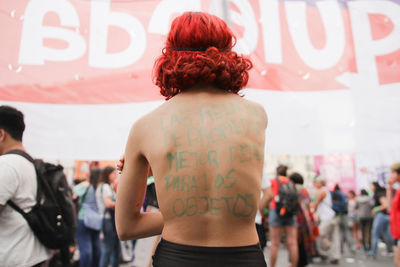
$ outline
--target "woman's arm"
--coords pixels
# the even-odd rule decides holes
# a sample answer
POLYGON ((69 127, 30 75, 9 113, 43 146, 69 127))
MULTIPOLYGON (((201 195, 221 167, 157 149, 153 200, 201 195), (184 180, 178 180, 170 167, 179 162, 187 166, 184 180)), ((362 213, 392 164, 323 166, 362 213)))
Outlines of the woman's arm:
POLYGON ((325 198, 327 194, 325 191, 320 191, 317 193, 317 197, 316 202, 313 206, 312 204, 313 212, 317 210, 319 205, 325 198))
POLYGON ((115 202, 113 201, 111 196, 107 196, 103 198, 105 207, 108 209, 115 209, 115 202))
POLYGON ((140 212, 145 195, 147 183, 147 174, 149 165, 146 159, 140 150, 142 137, 139 126, 135 123, 130 132, 126 147, 124 164, 122 174, 118 188, 116 206, 116 226, 118 235, 121 240, 126 240, 142 238, 157 235, 161 233, 163 228, 163 218, 160 212, 152 213, 140 212))
POLYGON ((386 197, 387 196, 381 196, 379 199, 379 203, 382 204, 373 208, 372 213, 374 215, 379 212, 384 210, 388 209, 389 205, 388 207, 388 201, 386 197))
POLYGON ((260 201, 259 210, 262 215, 264 214, 264 209, 268 207, 268 203, 271 201, 273 196, 271 187, 267 187, 267 188, 263 190, 263 196, 260 201))

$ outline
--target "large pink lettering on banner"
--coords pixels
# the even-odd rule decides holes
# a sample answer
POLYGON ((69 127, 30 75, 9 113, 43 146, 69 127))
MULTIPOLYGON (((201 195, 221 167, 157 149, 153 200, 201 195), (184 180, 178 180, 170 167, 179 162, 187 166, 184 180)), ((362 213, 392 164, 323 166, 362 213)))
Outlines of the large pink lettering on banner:
MULTIPOLYGON (((0 100, 26 102, 82 104, 125 103, 162 99, 152 81, 151 72, 154 61, 161 51, 171 20, 180 13, 187 11, 206 11, 224 17, 222 1, 200 0, 127 1, 97 0, 88 1, 68 0, 5 0, 0 7, 0 27, 3 41, 0 56, 2 67, 0 71, 0 100)), ((317 1, 312 6, 303 1, 251 0, 247 1, 231 0, 228 6, 229 21, 238 38, 237 51, 249 56, 254 64, 248 87, 269 90, 294 91, 347 90, 349 78, 370 85, 376 86, 400 82, 400 1, 381 0, 377 1, 352 1, 345 5, 339 1, 317 1)))

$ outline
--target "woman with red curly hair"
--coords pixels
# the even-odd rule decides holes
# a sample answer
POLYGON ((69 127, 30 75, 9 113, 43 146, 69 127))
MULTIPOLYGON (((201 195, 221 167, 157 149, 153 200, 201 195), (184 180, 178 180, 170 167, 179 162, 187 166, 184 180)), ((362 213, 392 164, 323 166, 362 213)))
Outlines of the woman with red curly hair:
POLYGON ((254 222, 259 202, 264 156, 265 131, 267 124, 267 116, 262 106, 241 97, 238 92, 247 84, 249 71, 252 65, 249 60, 232 51, 236 38, 223 20, 209 14, 198 12, 186 12, 174 20, 161 56, 157 60, 154 67, 154 80, 167 102, 134 123, 130 132, 126 146, 124 163, 116 203, 116 222, 118 234, 121 240, 136 239, 161 234, 162 238, 153 257, 153 266, 173 267, 188 266, 242 266, 267 266, 260 246, 254 222), (145 195, 147 171, 150 165, 153 171, 160 212, 146 213, 140 211, 145 195))

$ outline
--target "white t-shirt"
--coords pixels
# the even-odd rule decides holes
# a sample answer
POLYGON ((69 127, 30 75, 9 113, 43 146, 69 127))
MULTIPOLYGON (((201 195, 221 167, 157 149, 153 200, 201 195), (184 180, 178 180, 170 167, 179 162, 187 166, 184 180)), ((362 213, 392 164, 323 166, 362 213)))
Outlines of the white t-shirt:
POLYGON ((3 267, 19 267, 32 266, 50 258, 50 251, 43 246, 31 230, 25 219, 17 212, 8 205, 6 205, 7 200, 11 200, 24 211, 28 212, 36 203, 37 183, 35 170, 33 164, 21 156, 12 154, 0 156, 0 203, 3 207, 0 211, 0 265, 3 267))
POLYGON ((332 200, 330 191, 325 187, 323 187, 322 190, 325 191, 326 195, 326 197, 322 200, 318 206, 316 213, 318 214, 320 220, 323 221, 330 220, 335 217, 335 213, 333 209, 332 208, 332 200))
POLYGON ((96 190, 96 199, 97 205, 99 212, 102 216, 107 219, 111 218, 110 214, 109 213, 105 213, 105 208, 104 199, 105 197, 109 197, 113 198, 113 190, 112 190, 110 185, 106 183, 103 183, 99 185, 96 190))
MULTIPOLYGON (((270 183, 270 179, 268 179, 266 175, 263 175, 262 180, 261 190, 264 190, 265 189, 271 186, 270 183)), ((257 211, 255 219, 255 223, 261 225, 262 223, 262 217, 260 212, 258 208, 257 211)), ((264 197, 263 196, 263 192, 261 191, 261 195, 260 198, 264 197)))

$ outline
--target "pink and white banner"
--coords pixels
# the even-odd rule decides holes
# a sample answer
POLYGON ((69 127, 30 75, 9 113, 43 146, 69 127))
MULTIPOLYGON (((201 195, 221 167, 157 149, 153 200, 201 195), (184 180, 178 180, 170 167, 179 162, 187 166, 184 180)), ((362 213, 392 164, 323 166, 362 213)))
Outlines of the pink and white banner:
POLYGON ((315 173, 319 173, 326 180, 326 184, 329 190, 333 190, 336 184, 340 185, 341 190, 347 193, 348 191, 352 190, 356 191, 358 189, 357 186, 356 172, 354 154, 333 154, 335 155, 317 156, 314 157, 314 163, 315 173))
POLYGON ((315 154, 342 153, 400 148, 400 25, 400 0, 325 1, 241 0, 150 0, 146 1, 114 0, 3 0, 0 4, 0 34, 2 41, 0 52, 0 104, 8 104, 20 108, 26 114, 27 130, 23 141, 34 156, 47 158, 100 160, 117 158, 122 152, 130 126, 138 118, 159 105, 163 101, 151 79, 152 68, 155 58, 160 54, 171 20, 184 11, 206 11, 217 15, 228 21, 238 38, 237 51, 250 57, 254 64, 245 94, 247 98, 263 104, 271 120, 267 132, 267 153, 315 154))

